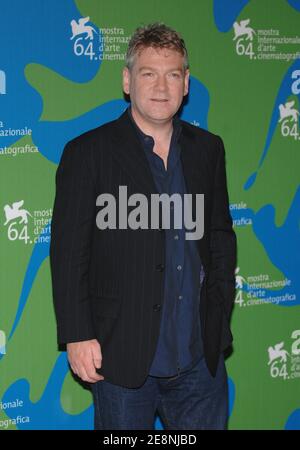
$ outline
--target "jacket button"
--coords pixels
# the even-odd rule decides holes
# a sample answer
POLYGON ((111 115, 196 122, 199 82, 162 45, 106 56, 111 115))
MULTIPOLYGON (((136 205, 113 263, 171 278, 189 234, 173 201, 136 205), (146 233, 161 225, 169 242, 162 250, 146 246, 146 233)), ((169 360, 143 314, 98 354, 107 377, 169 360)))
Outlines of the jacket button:
POLYGON ((165 267, 164 266, 163 264, 159 264, 156 266, 156 270, 160 272, 163 272, 165 267))
POLYGON ((160 311, 161 307, 161 304, 156 304, 153 306, 153 310, 156 312, 160 311))

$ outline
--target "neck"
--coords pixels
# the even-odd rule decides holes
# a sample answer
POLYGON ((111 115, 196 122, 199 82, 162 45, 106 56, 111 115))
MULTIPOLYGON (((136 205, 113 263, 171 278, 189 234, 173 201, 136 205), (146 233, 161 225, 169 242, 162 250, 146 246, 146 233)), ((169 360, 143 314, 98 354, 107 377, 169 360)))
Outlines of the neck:
POLYGON ((149 122, 143 119, 134 108, 131 108, 131 111, 133 118, 137 125, 142 131, 144 133, 153 137, 155 141, 162 142, 160 141, 165 141, 170 139, 173 131, 173 122, 172 117, 170 120, 155 122, 149 122))

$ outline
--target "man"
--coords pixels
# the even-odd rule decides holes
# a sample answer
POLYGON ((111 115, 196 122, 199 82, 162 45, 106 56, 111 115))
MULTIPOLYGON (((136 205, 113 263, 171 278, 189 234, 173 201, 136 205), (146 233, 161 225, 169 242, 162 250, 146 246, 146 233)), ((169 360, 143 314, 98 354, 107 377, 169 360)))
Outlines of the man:
POLYGON ((95 429, 152 429, 156 410, 158 411, 167 429, 225 429, 228 416, 228 400, 227 381, 223 352, 232 342, 229 324, 235 289, 234 275, 236 252, 236 240, 229 211, 226 181, 224 148, 221 138, 178 119, 176 115, 188 91, 189 81, 188 57, 184 42, 177 32, 162 24, 153 24, 136 30, 129 44, 123 76, 123 90, 130 98, 131 106, 119 119, 86 133, 67 144, 58 167, 56 179, 57 189, 52 222, 52 236, 50 252, 54 301, 58 330, 58 342, 67 344, 68 359, 73 372, 92 385, 95 408, 95 429), (205 221, 202 239, 188 239, 185 224, 179 230, 175 225, 175 203, 171 201, 171 218, 169 226, 159 217, 159 227, 129 227, 119 215, 121 209, 133 213, 132 202, 125 207, 123 199, 119 204, 120 187, 126 187, 127 196, 140 194, 150 201, 151 195, 192 196, 192 216, 198 218, 196 195, 204 194, 204 207, 200 219, 205 221), (116 199, 114 210, 118 219, 105 228, 98 220, 106 206, 98 197, 103 194, 116 199))

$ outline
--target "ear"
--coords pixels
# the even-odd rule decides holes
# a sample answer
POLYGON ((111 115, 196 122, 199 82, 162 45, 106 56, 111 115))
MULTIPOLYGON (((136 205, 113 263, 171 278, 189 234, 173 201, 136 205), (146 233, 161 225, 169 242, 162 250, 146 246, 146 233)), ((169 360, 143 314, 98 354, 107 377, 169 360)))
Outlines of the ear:
POLYGON ((129 95, 130 93, 130 72, 128 68, 126 66, 123 70, 123 90, 125 94, 129 95))
POLYGON ((188 68, 185 72, 184 81, 184 95, 185 97, 188 93, 189 89, 189 77, 190 73, 188 68))

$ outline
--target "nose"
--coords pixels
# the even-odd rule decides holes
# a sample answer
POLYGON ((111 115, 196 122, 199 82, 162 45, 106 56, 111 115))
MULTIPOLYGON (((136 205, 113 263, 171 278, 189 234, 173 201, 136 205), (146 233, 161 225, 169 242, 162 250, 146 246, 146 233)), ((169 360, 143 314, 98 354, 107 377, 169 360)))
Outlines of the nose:
POLYGON ((167 81, 165 76, 163 75, 158 75, 158 76, 156 80, 156 87, 158 91, 165 91, 167 87, 167 81))

